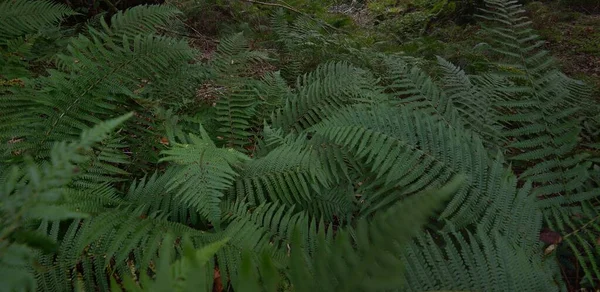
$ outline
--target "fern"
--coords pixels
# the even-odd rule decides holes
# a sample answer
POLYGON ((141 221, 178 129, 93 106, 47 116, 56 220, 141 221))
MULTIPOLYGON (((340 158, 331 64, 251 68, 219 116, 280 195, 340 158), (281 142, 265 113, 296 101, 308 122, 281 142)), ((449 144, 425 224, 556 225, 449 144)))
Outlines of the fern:
POLYGON ((271 119, 274 127, 283 129, 286 131, 300 131, 318 123, 326 116, 335 110, 340 108, 350 103, 355 103, 364 100, 372 100, 376 94, 367 87, 375 82, 369 79, 365 73, 345 63, 339 63, 330 63, 322 65, 314 71, 299 78, 297 82, 297 93, 294 97, 287 100, 284 106, 273 114, 271 119))
POLYGON ((486 141, 490 141, 491 146, 496 146, 501 144, 502 139, 497 119, 498 114, 493 104, 493 99, 486 87, 482 88, 477 82, 479 76, 475 76, 475 82, 461 69, 449 62, 439 57, 438 58, 438 63, 444 74, 444 90, 453 105, 456 109, 458 115, 462 118, 464 126, 470 128, 482 136, 486 141))
POLYGON ((142 34, 149 34, 157 32, 157 27, 165 25, 169 23, 169 19, 181 13, 175 7, 163 5, 142 5, 130 8, 125 11, 120 11, 111 17, 110 21, 110 25, 105 22, 104 18, 100 18, 100 23, 108 35, 114 36, 120 38, 124 35, 132 37, 142 34))
POLYGON ((6 41, 23 35, 36 33, 41 29, 58 23, 63 19, 68 16, 77 14, 74 11, 63 5, 42 0, 30 1, 6 1, 0 2, 0 21, 3 25, 0 29, 0 44, 6 41))
POLYGON ((160 161, 172 161, 180 165, 176 173, 168 183, 169 191, 176 190, 176 196, 181 196, 181 201, 187 205, 195 208, 202 215, 218 228, 221 220, 219 205, 223 192, 233 186, 234 181, 237 174, 232 167, 248 158, 232 149, 218 149, 205 132, 201 128, 201 138, 190 134, 190 143, 178 145, 171 149, 163 152, 165 156, 160 161))
POLYGON ((421 237, 417 243, 407 249, 405 262, 408 287, 407 291, 426 291, 447 289, 452 290, 492 291, 559 291, 559 287, 554 282, 553 275, 557 273, 551 269, 548 264, 544 263, 540 255, 531 259, 531 250, 525 250, 513 245, 504 237, 495 232, 491 234, 480 232, 466 236, 459 234, 443 235, 444 248, 440 248, 440 241, 429 235, 421 237))
MULTIPOLYGON (((590 188, 583 187, 589 178, 588 168, 592 165, 585 160, 585 155, 578 154, 576 150, 581 129, 577 117, 586 94, 582 85, 566 77, 555 69, 554 62, 547 52, 539 49, 544 43, 529 27, 529 23, 516 1, 498 0, 489 0, 485 9, 486 15, 481 17, 497 24, 486 29, 494 38, 491 48, 505 59, 497 67, 511 69, 510 73, 502 72, 503 86, 497 88, 499 93, 497 103, 504 114, 499 118, 505 129, 502 134, 513 142, 506 145, 510 152, 509 158, 521 165, 522 171, 520 178, 538 185, 533 192, 534 196, 547 199, 542 205, 549 209, 548 224, 566 235, 573 230, 579 230, 570 218, 575 214, 571 204, 576 204, 589 210, 584 218, 593 218, 599 214, 597 210, 586 208, 595 205, 597 186, 590 188)), ((596 263, 598 251, 592 251, 587 247, 594 244, 591 240, 594 235, 569 237, 568 244, 582 265, 587 281, 592 282, 600 276, 596 263), (585 250, 585 256, 581 255, 581 250, 585 250)), ((590 220, 592 226, 598 227, 596 220, 590 220)))
POLYGON ((62 61, 69 73, 55 72, 41 83, 46 87, 46 94, 42 94, 34 102, 28 98, 30 93, 26 90, 18 93, 5 100, 7 107, 3 111, 2 121, 9 121, 18 118, 21 123, 19 132, 3 127, 0 138, 5 139, 27 136, 24 142, 10 145, 6 151, 28 151, 33 148, 41 158, 47 155, 47 149, 50 142, 72 137, 77 132, 87 128, 90 123, 97 122, 98 118, 91 115, 92 112, 97 116, 109 116, 113 114, 116 107, 114 103, 122 100, 107 97, 125 94, 132 95, 131 91, 141 78, 150 78, 161 71, 173 65, 172 62, 183 62, 190 56, 186 45, 180 41, 174 44, 172 39, 149 37, 136 37, 131 44, 127 38, 122 46, 115 45, 109 50, 103 49, 104 44, 96 42, 95 44, 89 39, 82 37, 74 41, 70 56, 62 56, 62 61), (31 119, 22 117, 23 106, 27 106, 27 113, 31 119), (42 115, 45 119, 33 118, 42 115), (96 61, 101 56, 103 61, 96 61), (21 104, 19 108, 13 106, 21 104))
POLYGON ((0 211, 2 218, 0 233, 2 241, 1 249, 2 255, 0 263, 0 276, 3 280, 5 290, 11 290, 23 287, 35 288, 35 282, 29 270, 32 264, 34 249, 45 249, 44 252, 52 251, 55 242, 42 234, 21 228, 37 221, 58 221, 75 218, 82 218, 88 215, 69 208, 61 202, 67 191, 69 182, 79 173, 77 165, 86 161, 89 157, 79 152, 105 139, 107 134, 132 115, 128 115, 102 123, 82 133, 78 141, 70 143, 61 142, 54 145, 50 154, 50 161, 41 166, 37 166, 30 162, 24 170, 16 166, 5 173, 1 173, 0 177, 5 177, 0 195, 3 201, 0 211), (11 279, 11 282, 4 282, 4 279, 11 279), (6 256, 8 252, 13 256, 6 256))
POLYGON ((319 184, 320 185, 328 186, 330 180, 322 168, 321 164, 314 152, 297 146, 291 146, 287 147, 279 147, 264 157, 251 161, 245 165, 243 172, 240 175, 241 178, 236 182, 236 193, 239 198, 247 198, 251 203, 269 201, 280 201, 291 206, 297 204, 307 206, 312 199, 312 195, 319 184))
POLYGON ((459 188, 463 180, 459 177, 455 177, 446 185, 438 191, 431 190, 406 200, 377 215, 369 224, 365 221, 359 221, 355 230, 356 250, 352 247, 348 233, 340 232, 333 241, 327 239, 323 230, 319 234, 317 247, 313 255, 306 261, 306 253, 298 249, 293 249, 291 257, 291 280, 297 290, 302 291, 310 291, 321 288, 328 291, 353 289, 368 290, 375 287, 379 290, 393 289, 402 286, 398 275, 402 274, 402 266, 398 251, 425 222, 433 210, 438 209, 441 201, 449 196, 459 188), (411 218, 410 222, 399 218, 405 216, 411 218), (381 236, 385 234, 390 236, 381 236))
MULTIPOLYGON (((76 291, 214 290, 282 291, 291 290, 400 290, 551 291, 567 289, 560 278, 564 255, 576 258, 584 273, 581 285, 591 286, 598 277, 598 186, 594 120, 585 120, 585 149, 578 143, 582 113, 577 106, 588 106, 586 86, 556 71, 514 1, 488 0, 487 19, 494 57, 501 58, 492 71, 471 75, 439 57, 440 78, 431 77, 418 65, 425 61, 363 49, 352 37, 326 31, 320 21, 301 17, 290 20, 282 11, 274 16, 272 24, 278 50, 267 53, 255 47, 273 43, 248 41, 249 33, 225 35, 207 62, 200 62, 187 40, 157 35, 177 22, 178 10, 168 6, 139 6, 115 14, 110 21, 99 17, 67 30, 53 26, 56 36, 39 38, 40 25, 54 25, 70 14, 50 4, 46 15, 34 21, 24 17, 10 35, 0 34, 3 61, 0 106, 0 217, 0 275, 8 290, 76 291), (259 76, 255 69, 269 60, 280 70, 259 76), (56 62, 44 64, 47 74, 32 70, 49 57, 56 62), (100 121, 129 112, 136 112, 95 126, 100 121), (203 100, 207 88, 215 99, 203 100)), ((47 3, 0 2, 5 11, 37 11, 47 3)))
POLYGON ((377 106, 372 109, 359 106, 341 112, 329 118, 323 123, 314 127, 315 135, 322 136, 332 143, 341 145, 372 170, 370 177, 361 186, 358 192, 364 193, 361 213, 368 214, 382 208, 388 204, 429 187, 443 184, 454 174, 465 173, 469 179, 467 181, 470 186, 461 189, 442 216, 453 220, 457 224, 461 226, 475 221, 485 210, 484 190, 488 183, 486 175, 492 163, 478 138, 459 130, 453 130, 435 118, 419 112, 412 114, 406 109, 393 109, 377 106))
POLYGON ((214 54, 214 56, 209 62, 210 67, 217 76, 224 77, 228 80, 232 76, 236 76, 244 71, 248 65, 257 62, 263 61, 267 59, 267 57, 264 53, 257 51, 249 50, 248 42, 242 33, 239 33, 227 36, 220 39, 219 44, 214 54))

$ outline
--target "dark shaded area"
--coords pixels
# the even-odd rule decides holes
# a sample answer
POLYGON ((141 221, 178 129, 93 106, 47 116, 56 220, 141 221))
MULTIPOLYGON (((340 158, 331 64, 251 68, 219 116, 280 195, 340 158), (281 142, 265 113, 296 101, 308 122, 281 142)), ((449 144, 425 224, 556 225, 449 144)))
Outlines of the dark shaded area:
POLYGON ((89 18, 104 12, 108 12, 108 18, 115 13, 120 10, 125 10, 125 9, 140 5, 148 5, 163 4, 166 0, 55 0, 55 2, 67 5, 68 6, 76 11, 85 15, 89 18))

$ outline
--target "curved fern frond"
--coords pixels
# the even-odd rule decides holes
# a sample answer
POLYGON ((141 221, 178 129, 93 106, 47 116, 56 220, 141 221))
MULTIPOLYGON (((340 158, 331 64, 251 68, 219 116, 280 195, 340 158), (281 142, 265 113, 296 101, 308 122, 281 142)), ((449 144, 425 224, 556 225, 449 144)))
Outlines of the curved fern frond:
POLYGON ((459 129, 449 128, 437 118, 421 112, 411 112, 406 108, 392 108, 384 106, 376 106, 372 108, 364 106, 354 106, 338 113, 311 129, 315 135, 342 147, 351 153, 356 159, 373 172, 361 185, 357 192, 362 194, 361 213, 368 214, 386 206, 391 203, 428 188, 443 185, 454 174, 463 173, 468 177, 466 185, 459 191, 441 216, 461 226, 474 222, 481 216, 490 202, 486 197, 494 195, 485 193, 487 184, 493 184, 495 179, 488 180, 488 171, 493 164, 479 138, 459 129))
POLYGON ((288 132, 294 131, 298 132, 308 128, 318 123, 332 112, 349 104, 372 100, 374 93, 370 87, 376 83, 367 77, 364 72, 347 64, 342 62, 336 63, 331 62, 320 66, 314 71, 297 79, 297 93, 293 98, 289 98, 281 109, 274 112, 271 118, 273 128, 281 128, 288 132))
MULTIPOLYGON (((52 260, 60 221, 88 217, 81 208, 76 208, 68 203, 70 199, 68 185, 79 173, 78 164, 86 162, 89 158, 84 151, 109 136, 109 133, 131 116, 131 114, 104 122, 82 133, 77 141, 69 143, 63 142, 55 144, 50 152, 50 161, 43 163, 39 167, 30 161, 22 168, 15 166, 10 169, 0 171, 3 184, 0 190, 0 196, 2 200, 0 207, 0 238, 2 242, 0 245, 3 255, 0 259, 0 274, 4 283, 3 289, 16 290, 26 287, 35 289, 36 285, 34 279, 31 275, 35 254, 43 252, 48 261, 52 260), (27 230, 29 225, 51 221, 55 221, 51 236, 46 236, 46 231, 27 230)), ((55 278, 54 286, 60 286, 64 284, 63 277, 55 278)))
POLYGON ((480 88, 470 80, 470 77, 460 68, 438 56, 438 63, 444 74, 444 90, 459 115, 465 122, 464 126, 471 129, 482 136, 485 140, 491 143, 495 146, 500 144, 501 139, 500 127, 497 123, 497 114, 493 106, 493 101, 490 97, 491 94, 483 88, 480 88))
POLYGON ((27 34, 38 32, 41 29, 57 23, 67 16, 77 14, 65 5, 54 3, 49 1, 41 0, 30 1, 26 0, 11 1, 4 0, 0 2, 0 22, 2 25, 0 28, 0 42, 27 34))
POLYGON ((560 291, 559 287, 555 282, 559 272, 543 261, 542 256, 538 254, 533 256, 531 251, 512 244, 503 236, 494 231, 490 234, 483 232, 478 232, 474 234, 470 233, 466 238, 460 233, 447 235, 443 234, 441 244, 439 239, 430 234, 419 237, 419 240, 405 250, 404 265, 406 269, 404 276, 407 291, 459 290, 464 291, 560 291))
POLYGON ((460 120, 460 117, 450 98, 434 82, 426 73, 416 66, 412 65, 400 58, 385 58, 385 62, 391 75, 388 80, 391 84, 387 86, 388 91, 397 98, 398 103, 412 110, 422 110, 443 121, 450 127, 459 127, 464 126, 464 122, 460 120))
POLYGON ((521 170, 520 179, 532 182, 537 186, 533 191, 533 195, 543 200, 540 204, 545 208, 547 223, 556 232, 563 235, 575 232, 566 242, 585 273, 584 278, 590 282, 595 282, 600 276, 600 270, 596 264, 600 250, 588 248, 597 245, 586 226, 597 227, 595 220, 600 212, 593 207, 598 201, 598 185, 588 184, 590 161, 585 160, 586 155, 578 154, 577 148, 581 128, 578 117, 581 112, 580 106, 587 104, 585 86, 567 77, 556 69, 554 60, 541 47, 544 43, 530 28, 530 22, 518 2, 509 0, 485 0, 486 8, 481 10, 486 14, 479 16, 493 24, 485 26, 486 30, 491 36, 491 49, 503 57, 502 63, 496 64, 500 72, 496 74, 502 81, 495 90, 502 93, 496 103, 503 114, 500 120, 504 127, 503 134, 511 143, 507 144, 508 156, 521 170), (586 211, 581 211, 589 221, 572 218, 577 209, 586 211), (581 234, 575 230, 583 230, 581 234))
POLYGON ((137 206, 144 206, 142 210, 145 214, 151 214, 160 213, 165 215, 168 220, 186 224, 190 222, 195 225, 199 220, 198 215, 195 208, 183 202, 181 196, 176 196, 176 192, 169 189, 170 181, 179 174, 179 170, 175 167, 170 167, 165 172, 160 174, 156 172, 149 177, 145 177, 133 183, 128 190, 126 196, 126 200, 130 203, 137 206))
POLYGON ((172 148, 161 153, 165 156, 160 161, 171 161, 178 165, 177 172, 168 182, 168 191, 174 191, 176 196, 180 197, 181 203, 196 209, 202 215, 218 228, 221 220, 221 212, 219 206, 223 192, 233 186, 237 174, 233 167, 248 159, 246 156, 232 149, 218 149, 205 132, 201 129, 202 138, 191 134, 189 135, 190 144, 177 144, 172 148))
POLYGON ((68 277, 82 277, 85 284, 90 283, 89 289, 96 287, 107 290, 109 285, 106 276, 115 273, 121 276, 131 274, 133 269, 141 273, 145 273, 151 265, 152 261, 156 260, 157 252, 164 237, 168 234, 172 234, 176 236, 199 236, 201 233, 181 224, 169 222, 158 216, 151 214, 145 214, 138 208, 125 207, 109 210, 83 221, 77 220, 71 224, 62 238, 58 238, 59 243, 58 257, 47 263, 49 266, 45 272, 40 273, 38 285, 63 289, 57 291, 73 291, 75 287, 71 287, 69 283, 62 280, 67 277, 57 278, 51 274, 59 271, 68 277), (75 268, 78 264, 84 265, 83 274, 79 274, 75 268), (69 284, 65 288, 64 284, 69 284))
POLYGON ((400 252, 425 223, 434 211, 440 209, 442 202, 459 189, 464 180, 460 175, 449 180, 447 184, 438 190, 430 190, 407 199, 374 216, 368 223, 364 218, 358 222, 356 229, 352 231, 339 231, 334 240, 328 239, 324 231, 320 231, 314 252, 307 254, 306 247, 294 240, 290 262, 290 269, 291 281, 297 291, 313 291, 318 288, 328 291, 368 290, 375 285, 382 290, 397 289, 403 286, 401 276, 403 272, 403 265, 400 252), (355 241, 349 240, 352 233, 355 241))
POLYGON ((245 164, 235 185, 237 197, 241 199, 248 199, 252 204, 269 201, 275 202, 279 201, 290 206, 294 205, 307 206, 312 199, 317 187, 330 185, 330 179, 325 172, 319 159, 315 152, 297 145, 285 145, 276 148, 264 157, 252 160, 245 164))
POLYGON ((181 13, 176 7, 167 5, 140 5, 128 9, 124 11, 120 11, 111 17, 110 21, 110 25, 105 22, 104 18, 100 18, 100 22, 105 31, 109 35, 121 38, 124 34, 131 37, 141 34, 146 34, 155 33, 157 27, 166 25, 173 17, 181 13))

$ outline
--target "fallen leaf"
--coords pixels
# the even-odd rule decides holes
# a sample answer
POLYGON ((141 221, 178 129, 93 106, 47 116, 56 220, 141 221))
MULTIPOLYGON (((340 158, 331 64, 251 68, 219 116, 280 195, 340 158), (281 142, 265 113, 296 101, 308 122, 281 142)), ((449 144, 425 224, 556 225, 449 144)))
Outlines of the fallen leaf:
POLYGON ((551 230, 545 229, 540 232, 539 239, 543 242, 547 244, 557 244, 561 242, 562 242, 562 236, 557 232, 551 230))
POLYGON ((553 244, 549 246, 545 249, 544 253, 545 255, 549 255, 551 253, 556 249, 557 245, 558 244, 553 244))
POLYGON ((161 137, 160 142, 161 144, 165 145, 169 145, 169 141, 168 138, 164 137, 161 137))
POLYGON ((215 267, 214 270, 214 275, 213 288, 213 292, 219 292, 223 291, 223 287, 220 274, 218 267, 215 267))

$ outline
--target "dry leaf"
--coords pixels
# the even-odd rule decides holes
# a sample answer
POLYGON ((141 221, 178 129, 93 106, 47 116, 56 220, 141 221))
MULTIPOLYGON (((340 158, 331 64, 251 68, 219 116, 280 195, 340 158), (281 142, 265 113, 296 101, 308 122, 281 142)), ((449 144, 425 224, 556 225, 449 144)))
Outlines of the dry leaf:
POLYGON ((553 244, 549 246, 545 249, 544 254, 547 255, 551 254, 556 248, 557 246, 557 244, 553 244))
POLYGON ((169 141, 168 138, 164 137, 163 136, 160 140, 160 143, 164 145, 169 145, 169 141))
POLYGON ((547 244, 557 244, 561 242, 562 242, 562 236, 557 232, 551 230, 545 229, 540 232, 539 239, 543 242, 547 244))
POLYGON ((223 287, 220 274, 218 267, 215 267, 214 272, 213 291, 214 292, 219 292, 223 291, 223 287))

